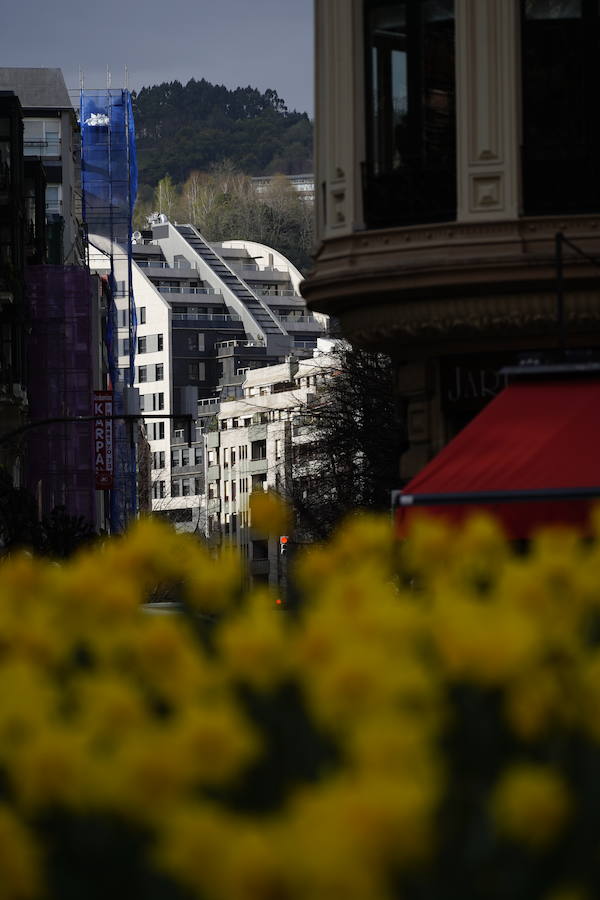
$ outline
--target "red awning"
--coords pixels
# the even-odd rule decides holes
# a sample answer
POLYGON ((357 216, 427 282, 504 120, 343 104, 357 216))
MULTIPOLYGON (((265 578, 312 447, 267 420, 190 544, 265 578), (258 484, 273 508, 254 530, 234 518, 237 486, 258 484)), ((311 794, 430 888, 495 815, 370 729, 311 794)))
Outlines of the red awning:
MULTIPOLYGON (((595 488, 600 496, 600 380, 561 379, 557 380, 514 383, 504 390, 402 490, 402 499, 408 499, 407 495, 506 492, 550 492, 554 490, 595 488)), ((401 507, 396 514, 403 532, 407 521, 420 510, 457 519, 463 518, 477 508, 489 509, 502 521, 507 532, 513 538, 526 538, 537 525, 555 522, 585 525, 592 500, 571 499, 540 501, 528 499, 509 502, 464 503, 401 507)))

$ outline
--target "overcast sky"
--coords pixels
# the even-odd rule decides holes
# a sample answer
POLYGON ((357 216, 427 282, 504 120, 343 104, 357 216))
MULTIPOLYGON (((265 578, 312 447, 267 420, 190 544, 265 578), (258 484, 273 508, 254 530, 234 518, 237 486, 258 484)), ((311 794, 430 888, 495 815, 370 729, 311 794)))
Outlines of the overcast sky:
POLYGON ((4 9, 0 31, 0 66, 58 67, 62 69, 69 89, 79 89, 79 66, 83 69, 86 88, 106 87, 106 68, 110 69, 114 88, 124 86, 124 65, 128 66, 130 88, 138 90, 143 86, 179 79, 184 84, 192 77, 233 87, 251 85, 263 91, 272 87, 290 108, 313 113, 313 0, 140 0, 102 0, 94 4, 72 0, 19 0, 15 3, 0 0, 0 10, 4 9))

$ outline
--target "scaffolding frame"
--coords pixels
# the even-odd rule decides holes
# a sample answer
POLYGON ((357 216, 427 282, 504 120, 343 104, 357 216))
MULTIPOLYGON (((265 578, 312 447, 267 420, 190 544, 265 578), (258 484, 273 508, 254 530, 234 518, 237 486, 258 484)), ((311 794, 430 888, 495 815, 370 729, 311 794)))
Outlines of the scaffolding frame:
MULTIPOLYGON (((108 88, 96 90, 80 89, 82 207, 89 238, 107 257, 109 264, 106 339, 109 374, 109 389, 113 390, 115 414, 138 412, 129 408, 128 394, 134 383, 137 324, 132 281, 132 219, 137 190, 137 170, 134 127, 131 94, 127 89, 108 88), (128 366, 121 370, 118 361, 125 339, 127 343, 128 366)), ((119 420, 114 428, 114 483, 110 493, 110 514, 111 532, 122 532, 137 510, 137 470, 135 442, 132 423, 119 420)))

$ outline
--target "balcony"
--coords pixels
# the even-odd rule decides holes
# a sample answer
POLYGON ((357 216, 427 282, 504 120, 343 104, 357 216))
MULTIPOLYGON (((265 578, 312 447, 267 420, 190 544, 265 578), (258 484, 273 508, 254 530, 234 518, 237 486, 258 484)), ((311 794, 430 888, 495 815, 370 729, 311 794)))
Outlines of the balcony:
POLYGON ((209 465, 207 469, 206 478, 206 482, 208 483, 220 480, 220 465, 217 464, 213 465, 209 465))
POLYGON ((179 262, 171 264, 164 260, 142 259, 136 259, 134 256, 134 262, 139 266, 143 268, 150 268, 167 269, 193 271, 189 263, 183 263, 179 262))
POLYGON ((300 295, 296 294, 292 289, 283 289, 277 290, 276 285, 271 288, 265 289, 260 289, 256 288, 255 291, 260 297, 296 297, 297 299, 301 299, 300 295))
POLYGON ((237 325, 241 320, 241 317, 235 314, 205 314, 185 312, 187 313, 173 311, 172 316, 173 323, 184 322, 195 322, 220 326, 233 324, 237 325))
POLYGON ((264 353, 266 348, 264 344, 253 341, 235 340, 226 341, 215 343, 218 356, 228 356, 239 353, 240 351, 250 349, 255 351, 259 350, 264 353))
POLYGON ((201 287, 203 288, 184 286, 165 286, 155 285, 161 294, 179 294, 202 295, 213 295, 219 297, 223 296, 221 294, 217 294, 213 288, 201 287))
POLYGON ((49 137, 45 139, 33 140, 23 140, 23 153, 25 157, 36 157, 40 158, 53 157, 61 157, 61 141, 59 137, 49 137))
POLYGON ((298 316, 290 315, 278 315, 277 317, 288 331, 313 331, 324 332, 327 330, 325 325, 315 317, 311 315, 302 315, 298 316))

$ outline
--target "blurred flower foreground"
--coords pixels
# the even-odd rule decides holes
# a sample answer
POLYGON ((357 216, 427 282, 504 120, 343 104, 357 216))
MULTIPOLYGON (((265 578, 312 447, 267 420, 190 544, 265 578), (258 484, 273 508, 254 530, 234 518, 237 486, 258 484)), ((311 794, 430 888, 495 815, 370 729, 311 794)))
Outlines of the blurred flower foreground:
POLYGON ((127 536, 87 550, 64 566, 24 555, 3 561, 0 571, 0 900, 387 900, 497 900, 580 900, 600 896, 600 544, 562 529, 540 533, 525 556, 514 553, 491 519, 474 517, 459 531, 434 520, 417 520, 407 541, 395 542, 389 520, 356 516, 326 546, 309 548, 295 563, 299 611, 282 609, 266 588, 246 591, 242 562, 231 548, 216 558, 201 545, 152 520, 139 521, 127 536), (151 616, 140 607, 159 587, 183 598, 183 613, 151 616))

